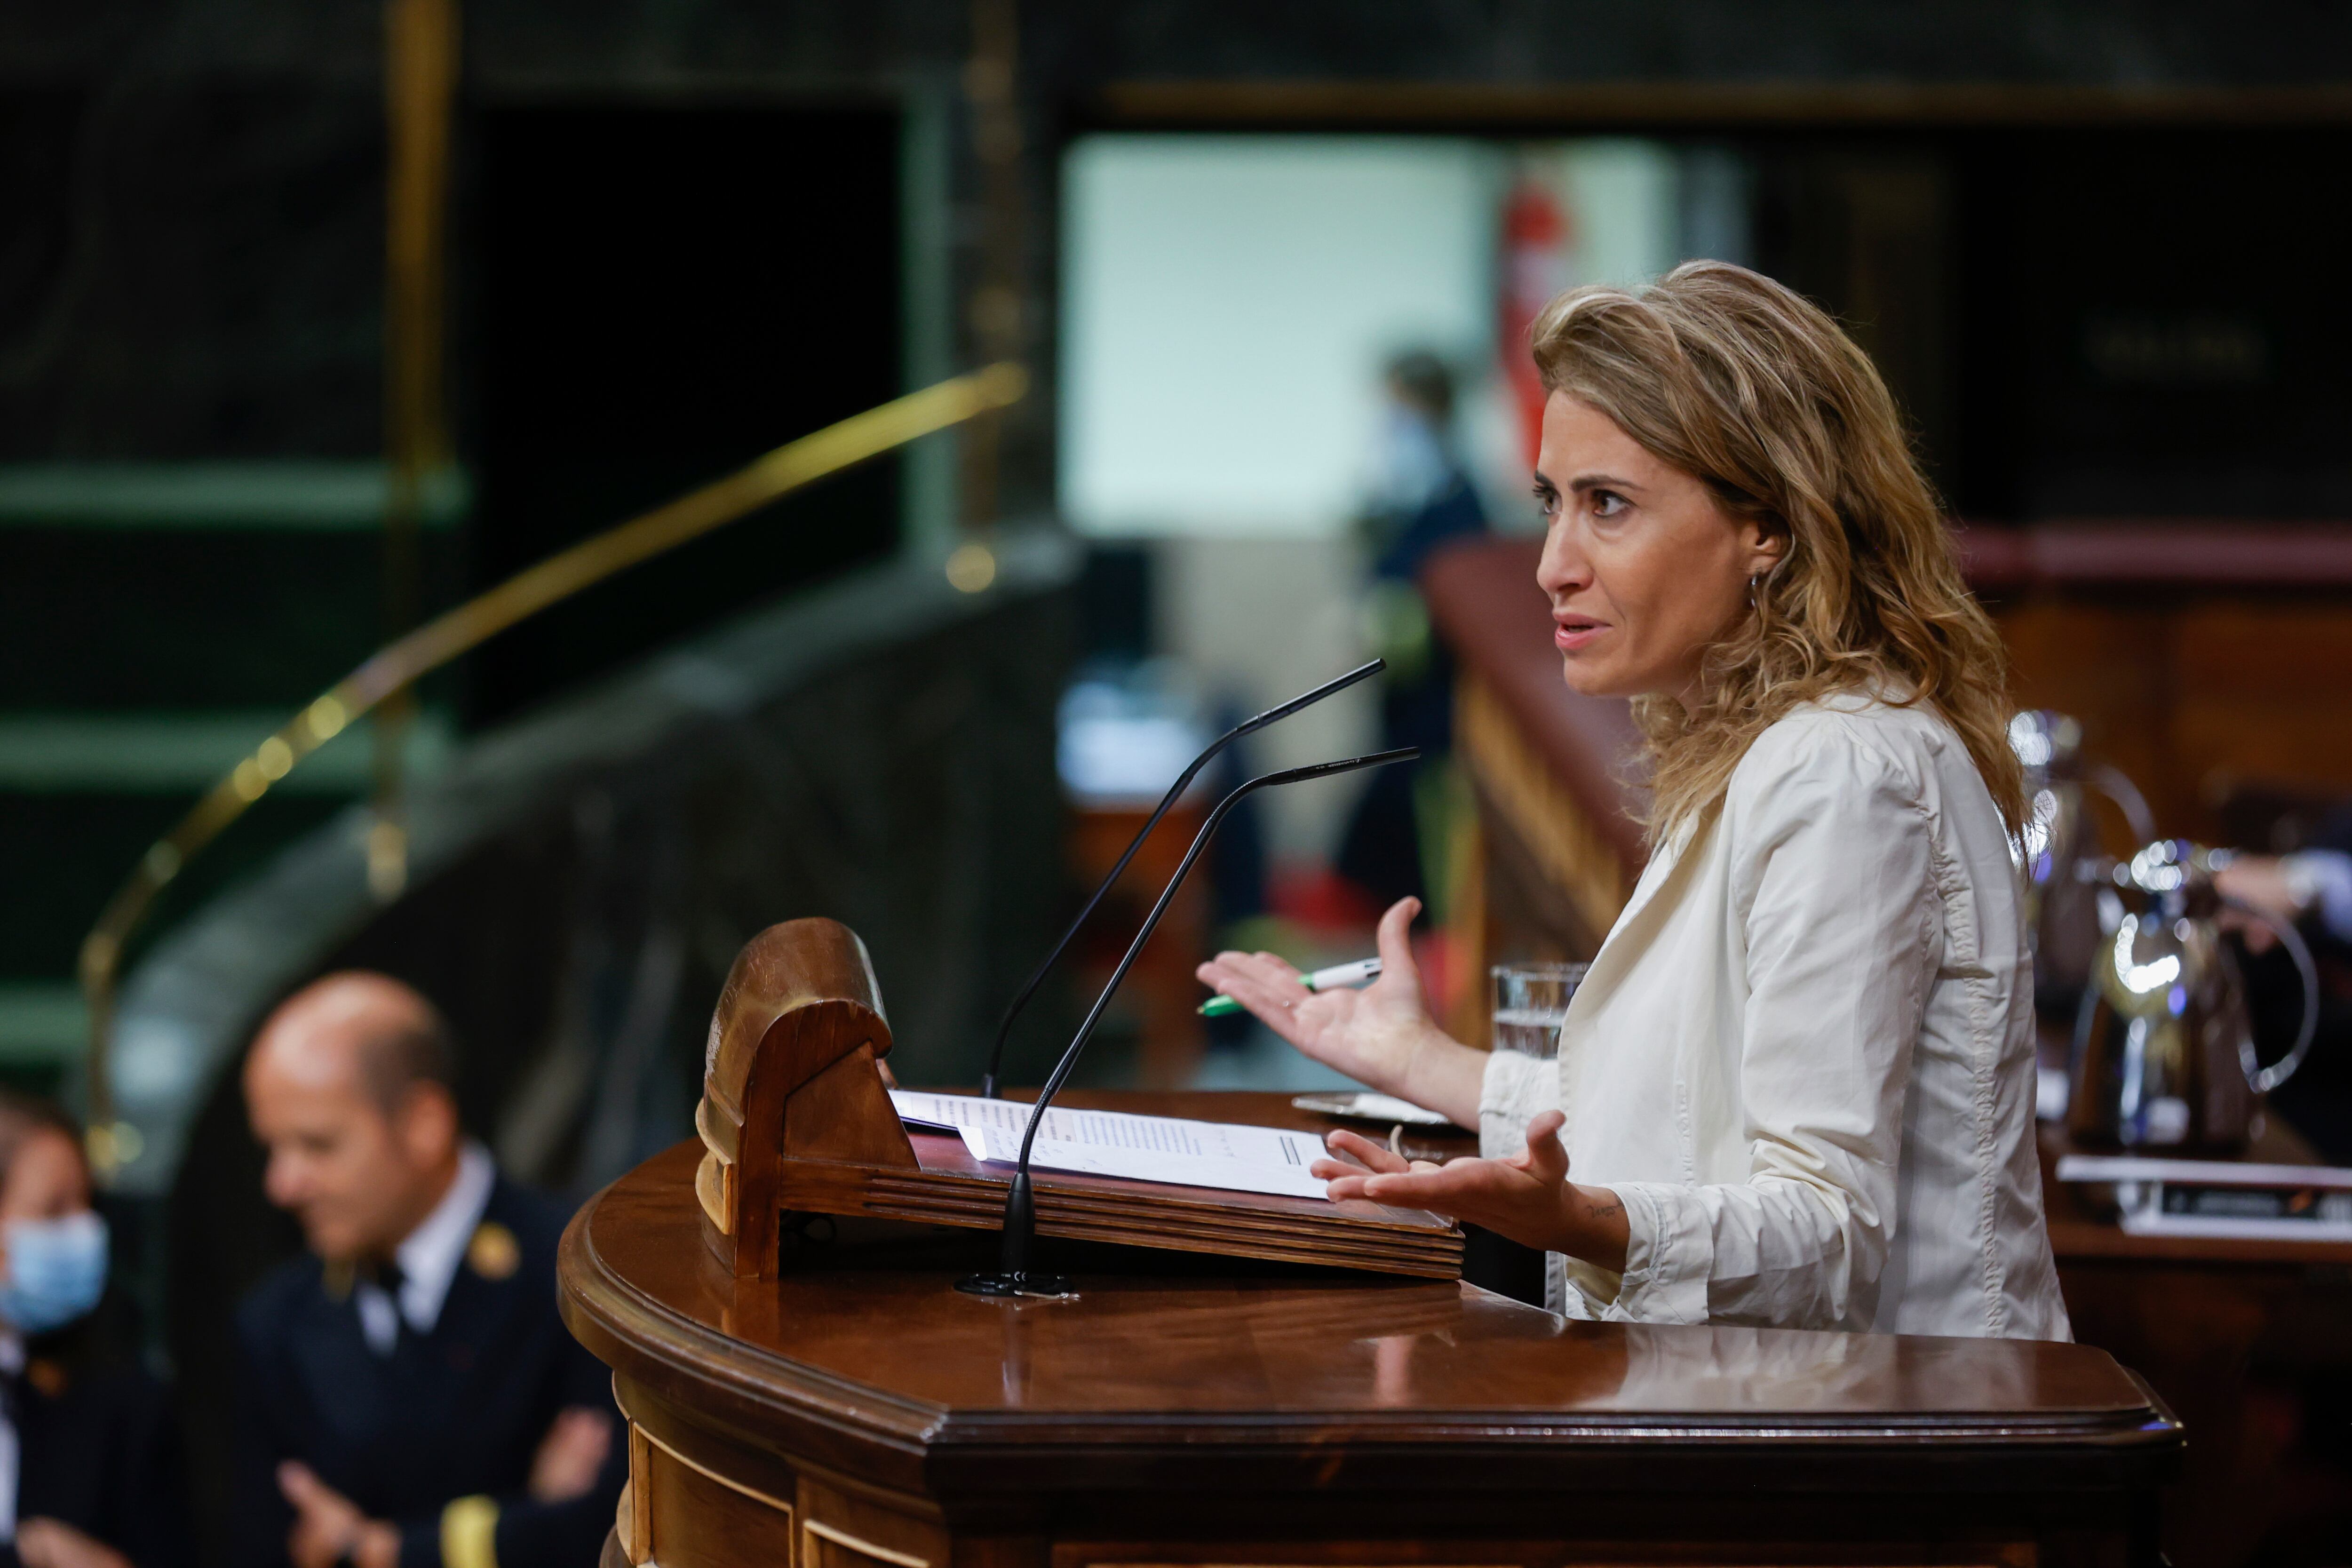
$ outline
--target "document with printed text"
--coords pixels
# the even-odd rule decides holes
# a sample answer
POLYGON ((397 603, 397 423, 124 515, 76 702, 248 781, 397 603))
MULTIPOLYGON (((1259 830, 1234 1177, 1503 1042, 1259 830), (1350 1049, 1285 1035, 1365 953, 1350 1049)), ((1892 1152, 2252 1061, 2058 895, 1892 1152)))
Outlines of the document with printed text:
MULTIPOLYGON (((1048 1110, 1032 1152, 1032 1168, 1236 1191, 1322 1198, 1327 1184, 1307 1173, 1313 1162, 1326 1153, 1320 1139, 1311 1132, 1112 1112, 1056 1108, 1048 1110)), ((1032 1108, 1024 1103, 896 1089, 890 1096, 904 1121, 957 1132, 976 1159, 993 1164, 1016 1165, 1032 1108)))

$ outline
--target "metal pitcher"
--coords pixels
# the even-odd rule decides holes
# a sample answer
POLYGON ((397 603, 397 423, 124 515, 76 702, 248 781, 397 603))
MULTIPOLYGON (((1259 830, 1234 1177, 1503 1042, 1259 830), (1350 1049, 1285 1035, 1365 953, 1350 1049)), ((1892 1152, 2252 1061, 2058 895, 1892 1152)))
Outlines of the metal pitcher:
POLYGON ((2024 769, 2027 807, 2018 847, 2025 917, 2033 960, 2037 1006, 2062 1023, 2074 1009, 2088 982, 2101 942, 2097 896, 2114 864, 2098 850, 2097 835, 2086 811, 2086 790, 2105 795, 2123 811, 2135 844, 2147 844, 2158 837, 2151 815, 2141 793, 2120 770, 2103 764, 2086 766, 2082 756, 2083 729, 2078 720, 2047 710, 2017 712, 2009 725, 2009 741, 2024 769))
POLYGON ((2318 1020, 2318 976, 2310 953, 2292 925, 2231 900, 2229 907, 2274 931, 2303 979, 2304 1012, 2294 1047, 2267 1067, 2258 1059, 2242 978, 2216 917, 2223 905, 2211 874, 2229 854, 2168 839, 2149 844, 2115 871, 2097 897, 2101 941, 2077 1016, 2072 1047, 2068 1130, 2078 1144, 2210 1153, 2235 1152, 2252 1137, 2258 1099, 2291 1078, 2310 1048, 2318 1020))

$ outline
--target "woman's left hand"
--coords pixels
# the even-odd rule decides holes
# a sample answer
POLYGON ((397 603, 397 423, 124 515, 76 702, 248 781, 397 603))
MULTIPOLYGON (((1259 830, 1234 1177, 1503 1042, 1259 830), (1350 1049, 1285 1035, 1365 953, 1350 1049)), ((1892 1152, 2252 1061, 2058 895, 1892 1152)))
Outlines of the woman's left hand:
POLYGON ((1393 1206, 1426 1208, 1474 1224, 1531 1247, 1574 1256, 1611 1269, 1622 1270, 1630 1237, 1622 1205, 1610 1188, 1581 1186, 1568 1180, 1569 1159, 1557 1136, 1566 1118, 1553 1110, 1538 1115, 1527 1127, 1527 1149, 1505 1159, 1466 1158, 1441 1164, 1407 1161, 1382 1145, 1352 1131, 1333 1131, 1327 1143, 1339 1157, 1316 1161, 1310 1173, 1328 1182, 1328 1195, 1333 1199, 1362 1198, 1393 1206))
POLYGON ((1196 971, 1199 980, 1241 1005, 1302 1053, 1364 1084, 1438 1111, 1464 1124, 1475 1124, 1487 1055, 1454 1041, 1438 1028, 1429 1014, 1410 941, 1410 924, 1422 907, 1418 899, 1405 898, 1388 909, 1378 926, 1378 946, 1383 970, 1377 980, 1363 988, 1309 992, 1293 965, 1271 953, 1222 952, 1196 971))

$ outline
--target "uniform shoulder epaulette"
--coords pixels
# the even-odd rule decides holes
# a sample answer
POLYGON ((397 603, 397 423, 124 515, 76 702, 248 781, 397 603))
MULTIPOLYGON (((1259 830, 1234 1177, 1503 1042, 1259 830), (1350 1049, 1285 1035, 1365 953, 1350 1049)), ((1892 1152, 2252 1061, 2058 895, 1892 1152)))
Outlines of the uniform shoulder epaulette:
POLYGON ((476 1228, 468 1243, 466 1255, 467 1263, 476 1273, 489 1280, 502 1280, 513 1275, 520 1263, 520 1247, 513 1232, 506 1225, 487 1219, 476 1228))

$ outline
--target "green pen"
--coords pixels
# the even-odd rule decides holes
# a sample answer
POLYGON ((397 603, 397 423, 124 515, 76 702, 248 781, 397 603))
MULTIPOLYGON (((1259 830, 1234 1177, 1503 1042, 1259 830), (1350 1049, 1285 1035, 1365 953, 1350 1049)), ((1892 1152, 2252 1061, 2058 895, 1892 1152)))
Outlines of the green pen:
MULTIPOLYGON (((1381 958, 1372 957, 1318 971, 1301 977, 1303 985, 1310 992, 1360 985, 1376 978, 1383 972, 1381 958)), ((1220 994, 1199 1006, 1197 1011, 1202 1016, 1213 1017, 1225 1016, 1243 1010, 1241 1004, 1230 996, 1220 994)))

